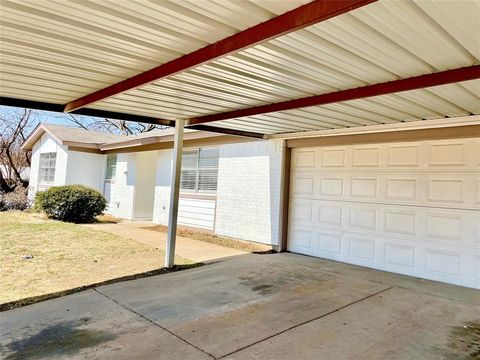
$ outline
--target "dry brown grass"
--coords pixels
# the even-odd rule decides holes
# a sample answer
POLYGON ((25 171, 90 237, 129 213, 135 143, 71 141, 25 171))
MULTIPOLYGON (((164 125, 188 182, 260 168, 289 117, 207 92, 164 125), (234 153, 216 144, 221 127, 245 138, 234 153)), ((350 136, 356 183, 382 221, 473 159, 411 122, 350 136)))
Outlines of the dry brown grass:
MULTIPOLYGON (((0 217, 0 304, 29 297, 52 293, 161 268, 164 260, 164 252, 154 248, 104 232, 87 228, 74 224, 50 220, 39 214, 16 212, 1 212, 0 217), (22 255, 34 255, 33 259, 23 259, 22 255)), ((188 259, 176 258, 176 264, 192 263, 188 259)))
MULTIPOLYGON (((192 230, 183 228, 177 228, 177 236, 193 239, 239 250, 247 252, 252 252, 265 251, 271 249, 269 246, 247 241, 239 240, 199 231, 192 230)), ((167 233, 167 227, 163 225, 156 225, 151 227, 146 227, 146 229, 167 233)))

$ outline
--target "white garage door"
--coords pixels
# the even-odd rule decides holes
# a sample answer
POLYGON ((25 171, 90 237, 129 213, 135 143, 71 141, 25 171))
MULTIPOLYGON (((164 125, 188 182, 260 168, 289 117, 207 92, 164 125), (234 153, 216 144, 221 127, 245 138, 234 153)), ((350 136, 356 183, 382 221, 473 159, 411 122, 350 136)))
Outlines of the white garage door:
POLYGON ((480 139, 445 140, 313 148, 293 149, 292 154, 288 250, 295 252, 393 272, 476 288, 480 288, 480 139))

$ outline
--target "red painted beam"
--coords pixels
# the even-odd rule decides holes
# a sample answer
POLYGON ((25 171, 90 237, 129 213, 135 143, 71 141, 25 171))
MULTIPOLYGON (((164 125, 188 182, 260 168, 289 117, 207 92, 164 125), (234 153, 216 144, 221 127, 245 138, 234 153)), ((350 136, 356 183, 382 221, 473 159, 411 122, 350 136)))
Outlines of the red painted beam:
POLYGON ((64 111, 70 112, 107 98, 141 86, 160 79, 186 70, 268 40, 300 29, 331 18, 376 1, 377 0, 314 0, 314 1, 233 35, 193 52, 110 86, 70 102, 65 105, 64 111))
POLYGON ((447 84, 476 79, 480 78, 480 65, 476 65, 467 67, 419 76, 382 83, 308 97, 276 103, 226 112, 188 119, 187 124, 192 125, 256 115, 306 107, 315 106, 377 96, 447 84))

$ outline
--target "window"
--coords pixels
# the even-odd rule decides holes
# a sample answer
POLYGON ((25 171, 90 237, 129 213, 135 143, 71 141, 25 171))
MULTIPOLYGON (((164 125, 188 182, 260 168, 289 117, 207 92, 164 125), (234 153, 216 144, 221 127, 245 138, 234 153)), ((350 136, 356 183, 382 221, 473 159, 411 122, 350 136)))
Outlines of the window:
POLYGON ((112 155, 107 155, 106 173, 106 177, 104 177, 108 180, 111 180, 115 178, 116 171, 117 155, 115 154, 110 154, 112 155))
POLYGON ((55 176, 56 155, 55 151, 51 153, 46 153, 40 154, 39 180, 40 183, 45 184, 49 184, 54 182, 55 176))
POLYGON ((215 192, 217 189, 219 155, 219 148, 200 148, 202 149, 190 150, 183 151, 182 160, 181 183, 181 190, 196 192, 215 192))

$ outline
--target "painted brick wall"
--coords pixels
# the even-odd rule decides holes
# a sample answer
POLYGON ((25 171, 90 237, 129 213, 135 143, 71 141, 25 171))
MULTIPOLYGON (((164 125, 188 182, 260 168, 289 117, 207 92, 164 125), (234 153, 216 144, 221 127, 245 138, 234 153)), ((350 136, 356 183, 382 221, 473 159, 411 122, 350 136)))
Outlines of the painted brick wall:
POLYGON ((279 235, 281 170, 283 153, 282 142, 274 140, 269 141, 223 145, 220 149, 220 155, 215 230, 217 234, 274 245, 278 244, 279 235))
POLYGON ((106 155, 74 151, 68 150, 68 159, 67 163, 65 184, 68 185, 77 184, 81 184, 95 189, 102 193, 103 193, 103 185, 105 173, 106 159, 106 155))
POLYGON ((133 207, 135 192, 136 168, 136 156, 135 152, 130 154, 118 154, 117 159, 117 163, 115 179, 115 192, 112 206, 110 207, 108 212, 114 216, 126 219, 133 219, 133 207))
POLYGON ((68 152, 67 147, 62 145, 57 142, 48 134, 44 134, 34 146, 32 150, 32 161, 28 194, 29 199, 33 199, 37 191, 45 190, 52 185, 64 185, 66 180, 67 168, 68 152), (55 178, 53 184, 47 185, 39 183, 39 169, 40 153, 56 152, 55 178))
POLYGON ((173 155, 171 150, 160 150, 158 154, 156 171, 155 194, 153 216, 153 222, 158 224, 167 225, 168 223, 168 216, 170 193, 171 174, 172 164, 172 157, 173 155))

